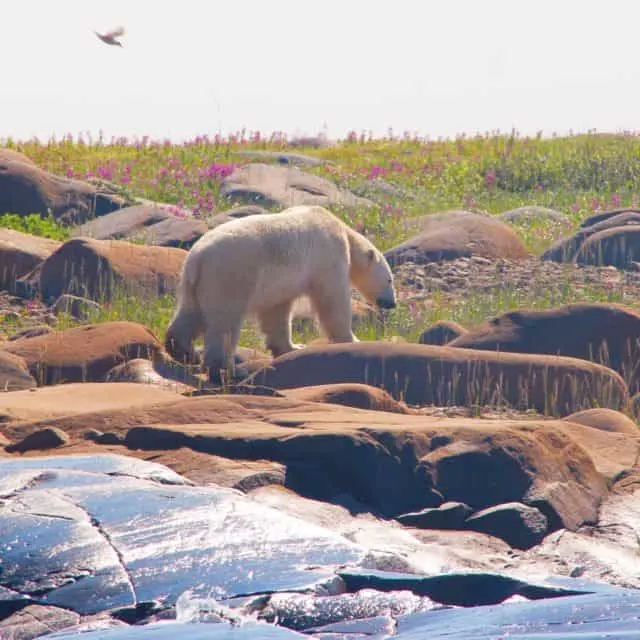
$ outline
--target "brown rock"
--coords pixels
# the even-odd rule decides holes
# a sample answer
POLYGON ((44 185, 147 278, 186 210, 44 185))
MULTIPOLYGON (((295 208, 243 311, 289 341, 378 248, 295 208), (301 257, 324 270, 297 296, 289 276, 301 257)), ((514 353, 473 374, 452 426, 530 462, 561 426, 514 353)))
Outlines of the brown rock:
POLYGON ((82 326, 31 338, 26 338, 2 344, 3 354, 11 353, 25 359, 29 370, 39 383, 48 385, 67 382, 103 381, 108 371, 124 361, 135 358, 153 358, 161 352, 161 347, 155 336, 143 326, 132 322, 117 321, 82 326))
POLYGON ((80 623, 80 614, 59 607, 36 604, 30 604, 0 621, 0 637, 4 640, 30 640, 69 628, 80 623))
POLYGON ((69 224, 76 224, 84 222, 93 216, 100 216, 120 208, 126 203, 122 197, 101 192, 94 186, 85 182, 64 178, 45 171, 32 163, 13 159, 0 158, 0 211, 22 215, 37 213, 44 217, 50 213, 57 219, 69 224))
MULTIPOLYGON (((570 528, 592 521, 606 490, 605 481, 594 466, 589 447, 602 448, 602 440, 630 438, 560 421, 542 421, 444 419, 370 411, 284 398, 245 396, 210 396, 167 399, 170 392, 141 388, 162 395, 161 401, 58 417, 31 423, 8 424, 3 430, 12 440, 48 426, 64 426, 65 432, 85 449, 70 445, 64 452, 85 452, 95 445, 82 440, 88 429, 125 435, 129 454, 163 463, 199 482, 211 481, 213 455, 240 461, 268 461, 286 466, 286 485, 305 496, 343 502, 344 495, 392 517, 466 496, 479 508, 516 500, 539 508, 556 528, 561 523, 570 528), (588 433, 583 447, 570 432, 570 428, 588 433), (589 439, 595 433, 601 440, 589 439)), ((114 392, 105 391, 103 403, 114 402, 114 392)), ((264 466, 257 473, 276 471, 264 466)))
POLYGON ((65 243, 42 264, 39 276, 40 289, 43 299, 56 299, 65 292, 100 301, 108 300, 117 295, 125 293, 132 295, 157 296, 175 292, 182 265, 187 252, 181 249, 169 247, 142 246, 119 240, 95 240, 87 238, 75 238, 65 243))
POLYGON ((385 256, 391 265, 398 265, 408 261, 414 262, 419 264, 449 260, 455 260, 462 257, 478 256, 490 258, 524 259, 529 256, 522 240, 510 226, 494 218, 470 213, 451 216, 442 214, 431 222, 424 222, 420 233, 386 252, 385 256))
POLYGON ((640 224, 627 226, 617 227, 595 233, 585 240, 576 256, 576 262, 581 265, 608 265, 623 269, 629 267, 631 262, 636 262, 640 260, 640 224))
POLYGON ((605 408, 593 408, 574 413, 564 418, 565 421, 576 423, 604 431, 614 433, 622 433, 640 437, 640 430, 637 424, 627 416, 620 412, 605 408))
POLYGON ((222 184, 221 196, 230 200, 268 206, 289 207, 299 205, 313 205, 328 206, 337 205, 349 207, 362 206, 372 206, 372 202, 341 189, 332 182, 321 177, 306 173, 295 167, 277 166, 260 163, 252 163, 236 169, 222 184))
POLYGON ((4 447, 8 453, 51 449, 65 445, 69 442, 69 438, 65 432, 58 428, 54 427, 48 427, 35 431, 27 435, 20 442, 4 447))
POLYGON ((468 505, 458 502, 449 501, 442 504, 436 508, 429 508, 418 512, 403 514, 396 518, 402 525, 425 529, 441 529, 445 530, 454 529, 462 529, 466 519, 473 511, 468 505))
POLYGON ((234 219, 246 217, 252 215, 265 214, 270 212, 266 209, 257 205, 245 205, 232 208, 207 218, 206 222, 210 230, 234 219))
POLYGON ((564 415, 595 405, 623 408, 628 398, 625 384, 618 374, 603 366, 572 358, 492 352, 427 345, 363 342, 351 344, 337 344, 307 348, 286 354, 274 360, 269 367, 247 378, 246 382, 279 389, 339 383, 363 383, 384 389, 394 397, 411 405, 466 406, 506 404, 521 409, 534 409, 546 415, 564 415))
POLYGON ((4 147, 0 149, 0 162, 5 161, 15 161, 33 165, 35 166, 35 164, 29 157, 22 153, 18 151, 4 147))
POLYGON ((137 205, 121 209, 91 220, 77 227, 72 234, 76 237, 87 237, 99 240, 116 239, 128 239, 136 232, 146 227, 154 225, 170 217, 170 213, 161 207, 154 205, 137 205))
POLYGON ((544 252, 540 259, 560 262, 571 262, 575 260, 585 242, 592 236, 602 231, 633 225, 640 225, 640 211, 632 210, 618 210, 599 217, 593 216, 594 222, 587 225, 583 224, 574 235, 560 239, 544 252))
POLYGON ((321 402, 370 410, 385 411, 395 413, 409 413, 406 408, 385 391, 365 384, 352 383, 334 384, 304 387, 290 390, 284 395, 308 402, 321 402))
POLYGON ((21 330, 15 333, 8 337, 8 341, 13 341, 24 338, 29 338, 44 335, 53 332, 54 329, 48 325, 37 325, 39 326, 29 327, 21 330))
MULTIPOLYGON (((0 410, 2 414, 2 423, 13 424, 42 421, 104 411, 109 412, 121 410, 125 416, 127 411, 135 411, 137 407, 144 406, 160 407, 165 403, 174 403, 177 398, 175 391, 151 386, 124 382, 114 383, 102 382, 96 383, 87 382, 64 384, 14 392, 0 395, 0 410)), ((12 437, 16 439, 24 435, 24 430, 19 428, 12 432, 12 437)), ((64 422, 51 424, 53 426, 66 426, 64 422)), ((82 438, 84 432, 77 432, 75 437, 82 438)))
POLYGON ((16 280, 33 270, 61 246, 61 242, 24 233, 12 229, 2 228, 0 232, 0 288, 15 292, 16 280))
POLYGON ((451 321, 440 321, 433 324, 421 334, 418 340, 418 344, 438 345, 442 346, 450 342, 458 337, 467 333, 467 330, 458 323, 451 321))
POLYGON ((208 225, 203 220, 187 217, 183 218, 172 216, 164 220, 137 232, 131 235, 131 239, 136 241, 155 246, 180 248, 187 250, 191 248, 200 237, 209 230, 208 225))
POLYGON ((629 213, 634 214, 640 214, 640 209, 632 208, 619 208, 615 209, 599 212, 590 216, 583 220, 580 226, 582 228, 592 227, 600 223, 623 214, 629 213))
MULTIPOLYGON (((26 361, 22 357, 3 351, 0 346, 0 391, 15 391, 29 389, 36 387, 36 381, 29 372, 26 361)), ((6 343, 1 346, 4 347, 6 343)))
POLYGON ((633 394, 640 389, 640 374, 637 363, 640 358, 640 314, 622 305, 585 303, 568 305, 545 311, 520 310, 507 312, 488 321, 475 330, 467 333, 449 343, 450 347, 506 352, 561 355, 602 363, 621 374, 633 394))

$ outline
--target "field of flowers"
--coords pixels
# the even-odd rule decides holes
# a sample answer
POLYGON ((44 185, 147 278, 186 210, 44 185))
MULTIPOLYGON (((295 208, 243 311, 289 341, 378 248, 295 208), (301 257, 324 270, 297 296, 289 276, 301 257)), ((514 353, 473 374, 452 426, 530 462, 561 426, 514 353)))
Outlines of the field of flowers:
MULTIPOLYGON (((220 196, 220 182, 238 166, 256 159, 243 155, 243 150, 292 151, 328 160, 326 164, 304 170, 323 176, 366 197, 372 188, 384 182, 385 198, 377 197, 378 206, 360 210, 333 210, 351 225, 367 234, 383 251, 407 237, 404 223, 408 217, 454 208, 497 213, 525 205, 543 205, 567 214, 575 224, 594 212, 625 206, 638 206, 640 193, 640 136, 628 133, 607 135, 592 133, 562 137, 522 137, 516 134, 493 133, 480 136, 460 136, 452 140, 424 140, 407 135, 378 138, 355 133, 327 146, 292 146, 281 133, 265 137, 257 133, 240 132, 228 138, 201 136, 180 145, 147 139, 92 139, 88 134, 45 142, 4 140, 2 144, 27 154, 36 164, 57 174, 81 179, 98 178, 117 184, 125 193, 175 205, 176 216, 186 209, 203 218, 230 207, 220 196)), ((101 317, 131 317, 157 329, 164 328, 173 301, 165 300, 152 308, 131 301, 103 310, 101 317)), ((449 309, 446 301, 430 308, 430 314, 407 321, 407 306, 398 310, 395 330, 412 335, 429 320, 451 317, 463 321, 467 318, 459 309, 449 309)), ((532 253, 538 254, 563 232, 552 223, 536 222, 515 226, 532 253)), ((1 224, 63 239, 67 231, 49 220, 25 222, 6 215, 0 218, 1 224)), ((473 306, 482 308, 484 316, 524 303, 506 293, 502 301, 477 300, 473 306)), ((576 300, 577 295, 568 290, 561 302, 576 300)), ((469 321, 480 321, 477 311, 469 321)))

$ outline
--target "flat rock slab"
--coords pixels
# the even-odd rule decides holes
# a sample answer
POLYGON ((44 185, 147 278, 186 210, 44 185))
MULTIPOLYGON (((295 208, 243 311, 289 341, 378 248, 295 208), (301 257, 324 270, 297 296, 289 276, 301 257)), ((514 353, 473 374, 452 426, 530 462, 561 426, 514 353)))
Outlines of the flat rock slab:
POLYGON ((88 383, 72 383, 42 387, 32 390, 16 391, 10 394, 0 394, 0 417, 5 425, 9 423, 35 421, 94 412, 121 409, 128 410, 140 406, 175 402, 178 396, 174 390, 163 389, 156 386, 129 382, 99 383, 86 382, 88 383))
POLYGON ((173 604, 180 594, 195 586, 209 588, 211 596, 221 599, 247 594, 284 590, 296 590, 331 576, 335 567, 360 560, 364 550, 340 536, 251 501, 238 492, 217 487, 195 487, 182 484, 167 471, 169 482, 159 481, 157 466, 138 461, 134 464, 127 458, 104 460, 88 457, 80 458, 33 458, 26 460, 0 460, 1 515, 0 551, 3 561, 2 586, 37 597, 37 603, 58 606, 86 615, 151 599, 173 604))

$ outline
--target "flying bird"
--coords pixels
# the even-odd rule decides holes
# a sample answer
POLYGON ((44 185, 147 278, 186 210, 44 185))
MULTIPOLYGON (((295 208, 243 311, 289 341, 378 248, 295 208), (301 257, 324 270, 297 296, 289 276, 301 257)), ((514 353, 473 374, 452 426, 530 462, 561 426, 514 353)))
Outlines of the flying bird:
POLYGON ((117 40, 117 39, 125 34, 125 31, 123 27, 119 27, 111 31, 103 34, 94 31, 98 38, 107 44, 112 45, 123 47, 122 43, 117 40))

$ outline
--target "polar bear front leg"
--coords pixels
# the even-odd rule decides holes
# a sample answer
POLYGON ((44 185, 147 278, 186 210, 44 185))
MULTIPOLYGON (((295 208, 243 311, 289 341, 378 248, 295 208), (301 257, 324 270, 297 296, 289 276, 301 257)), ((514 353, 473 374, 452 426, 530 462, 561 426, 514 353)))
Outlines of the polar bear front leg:
POLYGON ((224 374, 227 380, 246 377, 247 371, 236 366, 234 356, 239 341, 242 318, 237 325, 229 327, 220 323, 207 329, 205 336, 205 347, 203 357, 203 363, 208 371, 209 381, 213 384, 222 384, 224 374))
POLYGON ((317 286, 310 293, 311 302, 318 316, 319 322, 324 333, 330 342, 337 343, 359 342, 358 338, 352 333, 352 317, 351 290, 347 279, 346 284, 342 287, 335 281, 317 286))
POLYGON ((272 352, 274 358, 294 350, 303 348, 303 345, 294 344, 292 340, 291 319, 292 301, 283 303, 262 309, 258 314, 258 319, 261 330, 265 336, 265 344, 268 350, 272 352))

